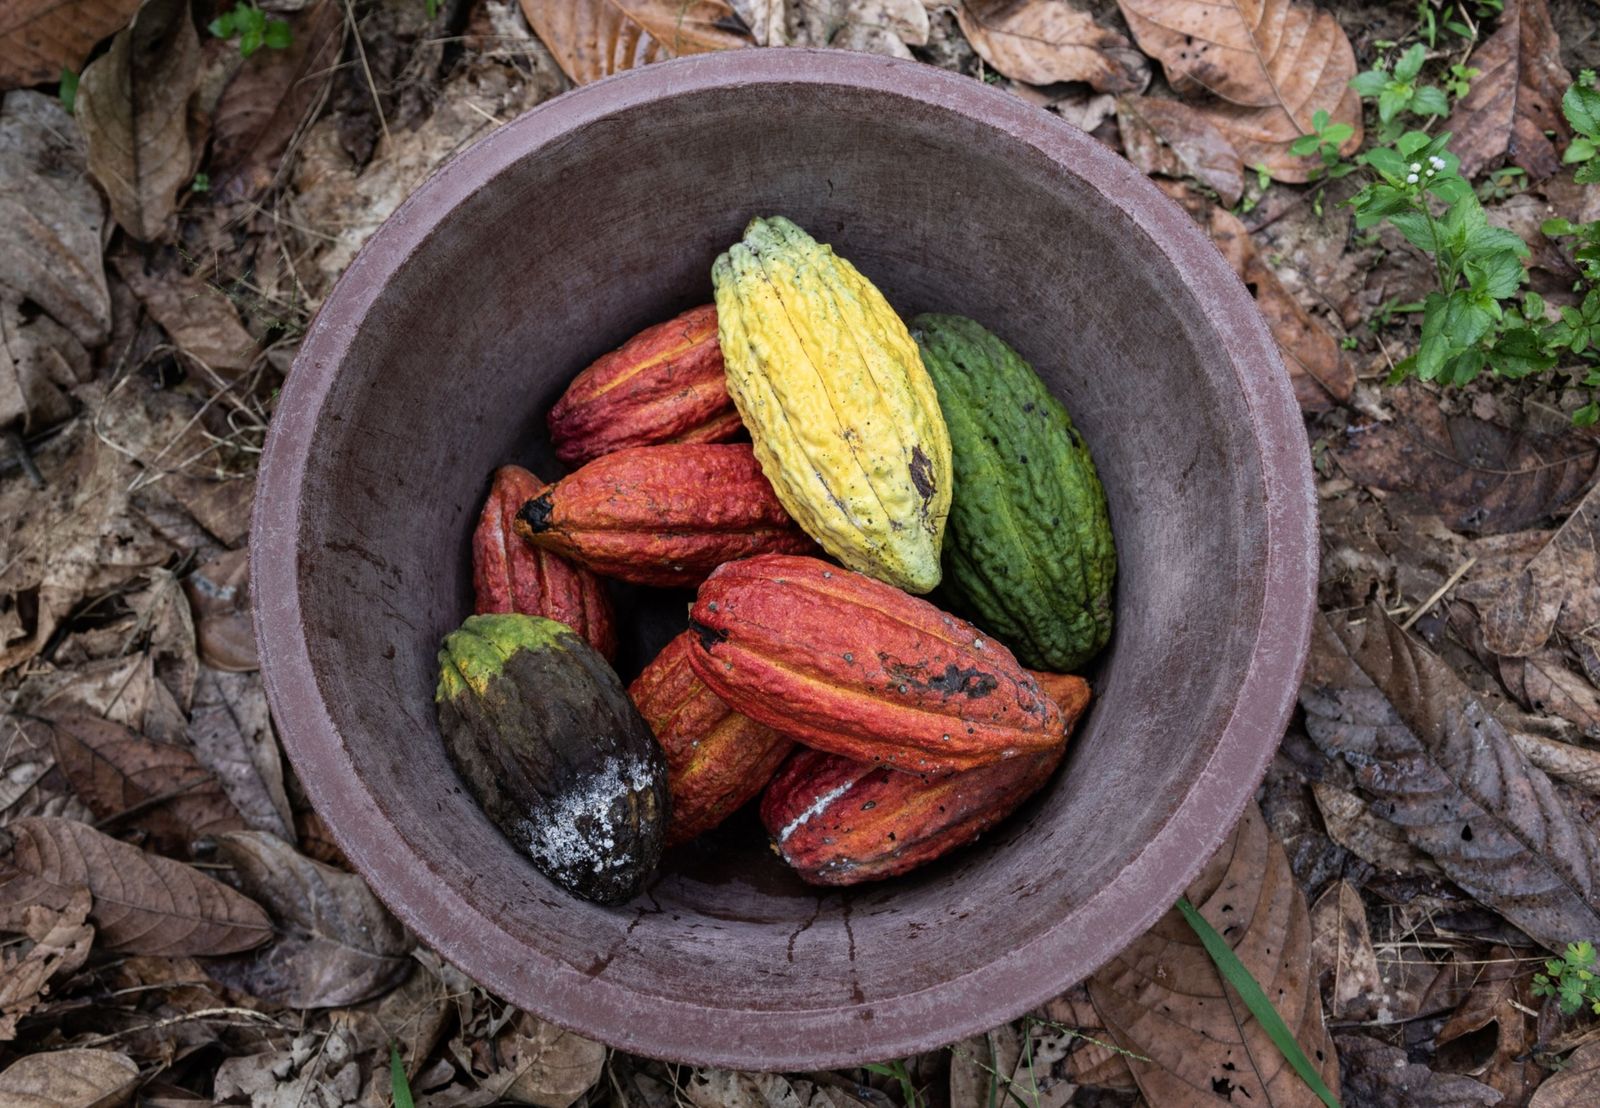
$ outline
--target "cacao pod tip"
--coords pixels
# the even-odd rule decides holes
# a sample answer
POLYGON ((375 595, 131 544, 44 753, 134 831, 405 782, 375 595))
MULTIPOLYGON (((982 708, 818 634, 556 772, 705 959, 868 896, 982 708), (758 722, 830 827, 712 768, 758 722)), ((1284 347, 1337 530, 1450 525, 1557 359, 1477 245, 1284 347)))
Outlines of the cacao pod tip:
POLYGON ((530 533, 537 534, 550 529, 550 518, 553 513, 553 505, 549 490, 536 498, 525 503, 517 514, 516 520, 527 527, 530 533))
POLYGON ((490 681, 501 673, 506 661, 520 648, 552 644, 559 635, 573 635, 569 627, 554 620, 512 613, 472 615, 455 631, 446 636, 439 654, 441 673, 435 701, 453 699, 468 689, 482 696, 490 681))

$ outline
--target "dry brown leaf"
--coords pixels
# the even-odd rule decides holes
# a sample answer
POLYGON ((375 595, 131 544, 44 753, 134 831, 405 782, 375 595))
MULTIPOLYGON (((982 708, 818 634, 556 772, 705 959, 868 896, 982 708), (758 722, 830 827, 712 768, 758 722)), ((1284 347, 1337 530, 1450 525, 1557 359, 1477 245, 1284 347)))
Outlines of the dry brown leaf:
POLYGON ((184 580, 184 590, 193 609, 200 658, 211 668, 227 672, 248 672, 259 668, 249 596, 249 558, 247 549, 224 552, 198 566, 184 580))
POLYGON ((1534 181, 1550 176, 1560 168, 1560 159, 1547 131, 1562 137, 1570 133, 1559 104, 1571 78, 1560 62, 1561 43, 1552 23, 1545 0, 1508 0, 1496 31, 1473 52, 1468 63, 1481 71, 1472 81, 1470 92, 1457 103, 1446 125, 1454 136, 1450 149, 1460 157, 1460 174, 1468 178, 1508 160, 1526 170, 1534 181))
POLYGON ((522 0, 523 11, 533 29, 552 53, 563 70, 575 83, 583 84, 611 74, 667 58, 750 45, 740 20, 726 0, 522 0))
POLYGON ((1148 61, 1120 34, 1096 23, 1092 15, 1065 0, 964 0, 956 9, 961 30, 984 61, 1006 77, 1037 86, 1066 81, 1085 81, 1101 92, 1138 92, 1149 86, 1150 72, 1148 61))
POLYGON ((752 39, 757 46, 782 46, 788 43, 786 12, 786 0, 728 0, 735 12, 750 30, 752 39))
POLYGON ((1190 176, 1213 189, 1229 208, 1238 203, 1244 191, 1243 163, 1225 135, 1199 110, 1175 100, 1129 95, 1117 99, 1117 116, 1125 157, 1144 173, 1173 177, 1190 176))
MULTIPOLYGON (((820 1074, 816 1081, 770 1073, 742 1072, 706 1067, 693 1070, 683 1090, 689 1103, 699 1108, 864 1108, 863 1102, 835 1086, 824 1083, 820 1074)), ((676 1098, 676 1104, 684 1104, 681 1096, 676 1098)))
POLYGON ((16 1039, 17 1022, 42 1002, 52 977, 70 974, 85 963, 93 940, 94 928, 85 922, 90 910, 91 896, 86 887, 76 891, 60 910, 31 905, 22 912, 22 927, 34 944, 25 952, 0 949, 0 1042, 16 1039))
POLYGON ((213 194, 224 203, 254 197, 273 183, 282 153, 324 97, 332 81, 344 39, 346 23, 340 0, 317 0, 307 10, 287 16, 293 35, 288 49, 259 51, 228 83, 212 117, 211 151, 208 164, 213 194))
POLYGON ((0 284, 0 429, 16 423, 23 434, 34 434, 67 418, 73 410, 68 394, 73 387, 93 376, 89 354, 72 334, 49 317, 25 307, 17 293, 0 284))
POLYGON ((1410 1061, 1405 1050, 1366 1036, 1342 1035, 1335 1039, 1344 1067, 1347 1104, 1397 1108, 1487 1108, 1501 1103, 1503 1096, 1498 1091, 1468 1077, 1435 1073, 1424 1064, 1410 1061))
POLYGON ((0 91, 59 81, 63 70, 78 71, 94 47, 103 38, 124 27, 137 10, 141 0, 10 0, 0 7, 0 91))
POLYGON ((586 1091, 600 1079, 607 1052, 605 1046, 523 1012, 496 1044, 507 1069, 517 1076, 500 1094, 516 1102, 548 1108, 566 1108, 583 1097, 586 1091))
POLYGON ((1528 1017, 1530 996, 1526 995, 1528 961, 1506 946, 1489 949, 1479 981, 1434 1037, 1438 1048, 1434 1064, 1440 1069, 1470 1076, 1503 1093, 1508 1104, 1524 1104, 1543 1072, 1531 1058, 1537 1034, 1528 1017))
POLYGON ((1256 247, 1242 221, 1223 207, 1212 207, 1209 219, 1211 236, 1249 290, 1278 343, 1298 401, 1303 411, 1321 411, 1348 400, 1356 383, 1355 368, 1345 359, 1336 339, 1326 325, 1303 308, 1282 283, 1256 247))
POLYGON ((1343 755, 1354 769, 1357 783, 1375 796, 1374 810, 1401 826, 1412 843, 1430 854, 1452 880, 1484 905, 1553 950, 1600 932, 1600 840, 1539 769, 1524 757, 1506 731, 1447 665, 1374 608, 1362 619, 1336 624, 1326 617, 1316 621, 1310 661, 1301 695, 1308 733, 1329 755, 1343 755))
POLYGON ((144 652, 82 664, 72 669, 32 676, 19 690, 18 708, 45 715, 80 710, 126 726, 158 742, 182 743, 187 721, 169 689, 157 678, 152 657, 144 652))
POLYGON ((1404 875, 1438 875, 1443 873, 1428 856, 1411 844, 1399 827, 1372 814, 1366 802, 1351 792, 1327 783, 1314 782, 1311 788, 1331 839, 1363 860, 1379 869, 1404 875))
MULTIPOLYGON (((82 142, 75 123, 56 98, 28 90, 6 94, 0 104, 0 282, 40 307, 88 348, 104 342, 110 333, 111 303, 101 255, 106 203, 89 179, 82 142)), ((0 58, 5 58, 5 47, 0 43, 0 58)))
POLYGON ((1327 985, 1326 997, 1329 1014, 1336 1019, 1357 1019, 1369 1016, 1383 990, 1365 909, 1359 893, 1348 881, 1340 880, 1319 897, 1310 910, 1313 961, 1327 985))
POLYGON ((0 902, 64 907, 78 887, 88 886, 95 899, 91 915, 105 948, 139 954, 218 954, 251 949, 270 938, 271 928, 266 915, 257 904, 190 866, 134 848, 78 822, 47 817, 32 817, 12 822, 0 836, 0 902))
POLYGON ((911 59, 910 45, 922 45, 928 42, 930 29, 927 11, 918 0, 797 0, 788 6, 788 18, 783 38, 779 42, 766 44, 834 48, 911 59))
POLYGON ((438 1044, 445 1029, 455 1018, 458 1001, 470 994, 474 987, 468 978, 431 951, 419 947, 411 952, 412 960, 421 964, 402 984, 377 1001, 334 1013, 335 1020, 350 1028, 359 1051, 386 1050, 392 1042, 398 1048, 409 1076, 415 1077, 438 1044))
POLYGON ((1590 1108, 1600 1102, 1600 1042, 1591 1042, 1573 1052, 1563 1063, 1560 1069, 1541 1083, 1528 1102, 1528 1108, 1590 1108))
POLYGON ((1345 443, 1330 450, 1341 471, 1354 482, 1399 494, 1404 504, 1422 506, 1440 516, 1453 531, 1494 535, 1523 530, 1557 512, 1590 486, 1600 462, 1600 449, 1592 439, 1573 431, 1549 436, 1527 428, 1512 429, 1466 414, 1446 415, 1435 397, 1414 386, 1401 386, 1385 396, 1397 414, 1392 422, 1355 423, 1348 429, 1345 443))
MULTIPOLYGON (((1247 1103, 1320 1108, 1321 1101, 1298 1076, 1221 976, 1185 919, 1173 908, 1153 928, 1089 980, 1089 995, 1118 1045, 1150 1060, 1129 1062, 1143 1095, 1153 1104, 1220 1105, 1247 1103)), ((1227 941, 1260 984, 1329 1087, 1338 1092, 1339 1064, 1325 1027, 1312 959, 1308 911, 1281 847, 1270 836, 1259 810, 1252 803, 1232 836, 1212 858, 1185 894, 1227 941)))
POLYGON ((1046 1004, 1043 1010, 1044 1017, 1053 1023, 1079 1032, 1080 1036, 1073 1043, 1067 1062, 1067 1077, 1076 1084, 1132 1091, 1137 1087, 1125 1055, 1109 1045, 1110 1036, 1100 1024, 1100 1019, 1084 985, 1080 983, 1046 1004))
POLYGON ((211 962, 207 969, 220 981, 267 1001, 296 1008, 341 1007, 371 999, 395 987, 413 968, 407 955, 412 944, 405 930, 376 899, 361 877, 312 861, 274 835, 244 830, 216 837, 218 859, 233 867, 232 880, 247 894, 269 906, 282 935, 274 944, 248 956, 211 962))
POLYGON ((212 774, 198 763, 187 747, 151 740, 119 724, 74 711, 52 719, 56 760, 78 795, 86 803, 102 826, 136 827, 150 834, 153 847, 166 854, 187 854, 190 843, 196 838, 244 828, 244 822, 212 774))
POLYGON ((264 691, 258 674, 224 673, 204 667, 196 686, 196 692, 187 735, 198 761, 213 772, 248 827, 270 832, 285 840, 293 842, 293 816, 285 790, 282 758, 272 729, 264 691))
POLYGON ((1574 638, 1600 624, 1600 523, 1600 483, 1594 485, 1568 518, 1529 559, 1486 559, 1486 565, 1470 576, 1455 595, 1474 604, 1480 613, 1485 644, 1497 654, 1523 658, 1539 650, 1558 627, 1574 638))
POLYGON ((108 195, 113 219, 135 238, 149 241, 162 236, 174 210, 177 190, 191 172, 192 153, 189 102, 199 82, 201 53, 187 0, 147 0, 129 27, 114 38, 110 48, 83 71, 77 93, 76 110, 87 143, 89 169, 108 195))
POLYGON ((1356 73, 1355 54, 1343 30, 1328 11, 1287 0, 1118 0, 1141 49, 1161 61, 1173 88, 1182 94, 1209 93, 1219 99, 1202 108, 1230 140, 1246 166, 1264 166, 1276 180, 1303 182, 1320 162, 1289 155, 1289 144, 1310 131, 1315 111, 1328 111, 1333 122, 1349 123, 1355 131, 1340 150, 1349 154, 1361 146, 1362 122, 1359 97, 1347 85, 1356 73))
POLYGON ((258 344, 241 323, 237 310, 224 293, 181 269, 174 258, 148 259, 124 252, 112 258, 118 273, 142 302, 152 318, 167 332, 176 348, 228 381, 251 367, 258 344))
POLYGON ((140 1079, 139 1067, 124 1054, 108 1050, 67 1049, 25 1055, 0 1073, 0 1101, 8 1108, 110 1108, 123 1103, 140 1079))
POLYGON ((1499 658, 1496 667, 1507 690, 1531 711, 1551 713, 1571 723, 1584 735, 1593 739, 1600 739, 1600 688, 1570 667, 1565 652, 1555 649, 1544 649, 1527 658, 1499 658))
POLYGON ((1551 776, 1569 783, 1587 792, 1600 793, 1600 751, 1513 730, 1511 738, 1530 762, 1551 776))

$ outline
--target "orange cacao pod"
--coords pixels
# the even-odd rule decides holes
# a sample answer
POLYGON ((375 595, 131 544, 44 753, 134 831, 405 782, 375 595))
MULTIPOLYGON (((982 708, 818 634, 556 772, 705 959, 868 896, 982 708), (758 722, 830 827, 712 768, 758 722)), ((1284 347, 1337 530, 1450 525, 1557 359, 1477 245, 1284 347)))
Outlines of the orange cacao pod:
POLYGON ((516 531, 535 545, 568 558, 600 574, 643 585, 695 586, 721 563, 769 551, 793 552, 813 550, 815 545, 788 517, 762 472, 749 444, 673 444, 628 449, 597 458, 527 502, 517 514, 516 531))
POLYGON ((711 443, 731 440, 744 428, 727 392, 715 305, 703 305, 643 331, 581 371, 548 414, 548 426, 558 459, 575 467, 600 456, 626 448, 667 443, 711 443))
POLYGON ((759 793, 794 746, 791 741, 767 727, 733 711, 701 682, 688 663, 691 635, 686 632, 671 641, 629 686, 629 694, 666 754, 671 805, 666 840, 668 847, 689 840, 716 826, 759 793))
MULTIPOLYGON (((778 854, 808 882, 821 885, 847 885, 901 874, 969 842, 1010 814, 1052 776, 1066 750, 1065 740, 1047 750, 928 780, 816 750, 801 750, 786 764, 764 794, 760 813, 778 854)), ((1080 678, 1042 674, 1063 697, 1059 702, 1069 729, 1088 703, 1089 687, 1080 678)))
POLYGON ((729 706, 809 746, 914 773, 949 773, 1048 749, 1058 744, 1065 730, 1061 712, 1004 646, 960 619, 878 580, 808 557, 765 555, 721 566, 701 587, 690 615, 694 640, 689 659, 696 673, 729 706))
POLYGON ((514 533, 512 523, 519 508, 547 487, 532 472, 510 464, 497 470, 473 536, 474 614, 515 613, 549 618, 568 626, 609 661, 614 657, 617 643, 612 608, 602 583, 590 571, 573 565, 553 553, 536 548, 514 533))

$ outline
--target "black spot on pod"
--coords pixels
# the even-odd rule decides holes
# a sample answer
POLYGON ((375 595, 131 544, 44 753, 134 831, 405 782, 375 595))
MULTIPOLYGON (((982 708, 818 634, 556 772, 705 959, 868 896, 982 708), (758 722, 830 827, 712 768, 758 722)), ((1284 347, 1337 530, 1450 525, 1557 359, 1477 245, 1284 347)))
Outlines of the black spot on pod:
POLYGON ((913 484, 925 503, 933 497, 935 489, 931 462, 920 446, 915 446, 913 450, 910 474, 913 484))
POLYGON ((533 533, 540 533, 550 528, 550 518, 553 512, 553 505, 550 492, 546 491, 536 498, 525 503, 518 513, 517 518, 525 522, 533 533))

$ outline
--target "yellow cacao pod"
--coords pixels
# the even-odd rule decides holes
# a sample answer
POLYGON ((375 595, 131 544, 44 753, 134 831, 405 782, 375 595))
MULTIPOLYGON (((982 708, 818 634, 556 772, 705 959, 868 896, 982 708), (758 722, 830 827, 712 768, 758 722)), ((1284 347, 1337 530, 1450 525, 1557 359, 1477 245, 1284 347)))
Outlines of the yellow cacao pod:
POLYGON ((848 567, 914 593, 925 593, 939 584, 941 543, 951 496, 951 445, 934 387, 906 326, 881 294, 855 267, 786 218, 752 219, 742 239, 716 260, 712 273, 728 389, 749 432, 764 473, 791 517, 819 544, 848 567))

